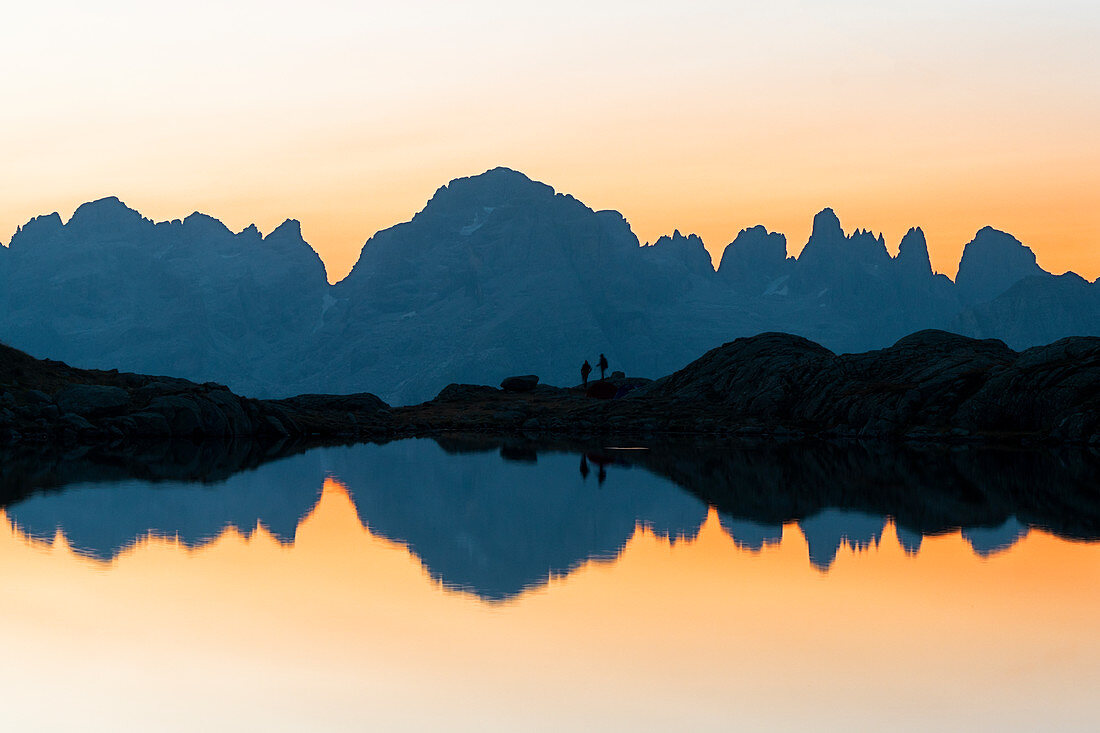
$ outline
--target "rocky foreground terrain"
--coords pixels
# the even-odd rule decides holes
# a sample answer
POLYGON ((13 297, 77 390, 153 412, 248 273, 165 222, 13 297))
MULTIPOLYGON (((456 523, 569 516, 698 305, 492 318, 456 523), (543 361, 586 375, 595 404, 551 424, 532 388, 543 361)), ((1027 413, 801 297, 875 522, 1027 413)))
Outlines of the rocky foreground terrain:
POLYGON ((11 443, 106 443, 136 439, 253 437, 340 440, 379 440, 453 432, 578 437, 612 435, 647 437, 697 435, 753 436, 780 439, 874 439, 919 441, 1100 444, 1100 338, 1074 337, 1018 353, 997 340, 976 340, 940 331, 921 331, 883 350, 838 355, 804 338, 775 332, 739 339, 712 350, 679 371, 656 381, 628 378, 620 373, 585 386, 563 388, 540 384, 534 376, 505 379, 504 388, 451 384, 432 400, 415 406, 392 407, 373 395, 304 395, 279 401, 243 398, 216 384, 114 372, 78 370, 58 362, 37 360, 8 347, 0 348, 0 441, 11 443))

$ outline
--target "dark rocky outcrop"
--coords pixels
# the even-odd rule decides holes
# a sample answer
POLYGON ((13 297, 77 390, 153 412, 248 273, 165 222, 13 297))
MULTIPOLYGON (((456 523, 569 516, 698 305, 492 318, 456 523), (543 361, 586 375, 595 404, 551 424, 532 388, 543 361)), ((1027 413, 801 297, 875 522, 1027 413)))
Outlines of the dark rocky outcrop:
POLYGON ((658 435, 700 433, 801 437, 965 442, 976 440, 1013 443, 1035 440, 1100 444, 1100 338, 1072 338, 1019 353, 997 340, 979 340, 940 331, 921 331, 902 339, 888 349, 840 356, 804 338, 775 333, 740 339, 713 350, 681 370, 653 383, 614 379, 592 383, 587 390, 543 388, 528 396, 450 387, 431 403, 396 410, 394 415, 435 430, 502 431, 525 429, 541 433, 658 435))
POLYGON ((246 437, 356 436, 362 433, 378 434, 387 423, 388 405, 373 395, 305 395, 278 401, 253 400, 235 395, 224 386, 212 383, 198 384, 179 379, 125 373, 75 369, 60 362, 39 360, 0 344, 0 443, 102 444, 107 442, 246 437))
POLYGON ((60 363, 39 361, 12 349, 0 348, 0 439, 97 443, 105 440, 250 436, 337 436, 347 439, 376 439, 439 434, 447 431, 591 436, 606 434, 640 435, 711 434, 762 435, 785 438, 1024 442, 1045 441, 1100 445, 1100 338, 1076 337, 1017 353, 999 340, 981 340, 941 331, 920 331, 883 350, 840 355, 802 337, 777 332, 739 339, 709 352, 677 372, 656 381, 618 376, 568 388, 540 384, 536 376, 507 378, 501 388, 452 384, 431 401, 408 407, 391 407, 373 395, 303 395, 278 401, 242 398, 220 385, 122 373, 77 370, 60 363))

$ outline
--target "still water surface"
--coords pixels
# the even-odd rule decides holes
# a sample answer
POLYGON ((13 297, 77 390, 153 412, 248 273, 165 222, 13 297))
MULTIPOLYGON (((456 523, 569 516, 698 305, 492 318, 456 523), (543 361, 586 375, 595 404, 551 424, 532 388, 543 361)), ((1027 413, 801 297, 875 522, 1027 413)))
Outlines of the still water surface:
POLYGON ((8 503, 0 533, 1 726, 8 730, 771 730, 1097 730, 1100 717, 1100 544, 1093 542, 1088 464, 1038 473, 1071 485, 1012 499, 1023 518, 1010 513, 1011 477, 987 475, 1002 459, 899 457, 686 456, 514 449, 457 453, 427 440, 315 450, 265 464, 214 484, 123 480, 71 483, 8 503), (936 501, 913 504, 907 477, 938 461, 936 501), (1054 496, 1078 513, 1061 521, 1046 513, 1054 496), (1044 530, 1034 517, 1053 517, 1044 530))

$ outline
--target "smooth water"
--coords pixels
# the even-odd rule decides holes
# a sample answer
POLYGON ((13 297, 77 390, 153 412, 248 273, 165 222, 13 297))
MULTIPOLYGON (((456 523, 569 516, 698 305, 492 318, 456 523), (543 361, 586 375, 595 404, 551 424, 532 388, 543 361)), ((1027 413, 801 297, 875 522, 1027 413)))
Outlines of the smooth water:
POLYGON ((423 440, 312 450, 203 483, 125 479, 113 471, 77 470, 45 490, 21 491, 9 471, 0 550, 1 725, 7 730, 878 730, 1095 730, 1100 724, 1100 515, 1094 456, 974 452, 868 453, 858 449, 575 451, 511 445, 478 451, 423 440))

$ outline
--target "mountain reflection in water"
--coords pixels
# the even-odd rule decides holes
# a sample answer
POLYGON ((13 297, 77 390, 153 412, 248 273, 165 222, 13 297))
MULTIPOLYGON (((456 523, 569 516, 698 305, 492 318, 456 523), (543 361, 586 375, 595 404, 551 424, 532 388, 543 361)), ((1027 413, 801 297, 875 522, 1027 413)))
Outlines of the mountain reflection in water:
POLYGON ((195 549, 231 530, 248 535, 260 526, 281 544, 292 545, 300 522, 315 509, 327 477, 346 489, 360 524, 373 535, 405 546, 445 588, 466 591, 491 602, 511 599, 591 561, 613 561, 640 528, 672 543, 696 538, 713 506, 722 530, 738 548, 754 552, 781 542, 793 522, 803 536, 811 565, 826 572, 844 547, 859 551, 878 547, 889 524, 906 554, 919 553, 925 536, 959 532, 975 553, 984 557, 1008 549, 1035 526, 1070 539, 1094 540, 1100 537, 1100 496, 1095 481, 1096 456, 1088 453, 923 450, 918 452, 853 447, 662 448, 628 451, 449 441, 411 440, 388 444, 316 449, 232 473, 216 484, 128 479, 84 482, 74 475, 60 488, 30 493, 9 503, 4 511, 15 532, 32 541, 51 543, 59 533, 76 553, 107 564, 147 537, 168 538, 195 549))
POLYGON ((161 445, 115 453, 0 456, 0 494, 11 532, 0 531, 0 685, 5 691, 0 730, 312 731, 809 730, 1096 730, 1100 668, 1100 543, 1096 543, 1095 455, 1086 452, 902 451, 852 446, 651 446, 649 451, 617 451, 590 445, 497 444, 455 438, 427 440, 298 451, 284 445, 161 445))

